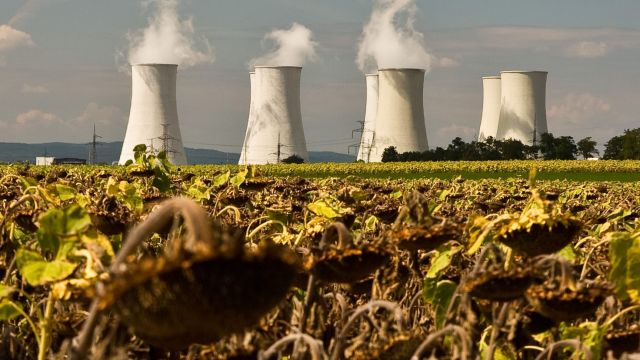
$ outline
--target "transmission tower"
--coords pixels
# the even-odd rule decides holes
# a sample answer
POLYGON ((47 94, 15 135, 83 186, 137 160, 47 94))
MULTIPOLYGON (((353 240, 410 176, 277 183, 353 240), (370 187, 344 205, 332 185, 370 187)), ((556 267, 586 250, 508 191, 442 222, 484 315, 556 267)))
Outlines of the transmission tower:
POLYGON ((90 143, 91 147, 89 163, 93 165, 95 165, 98 163, 97 158, 97 146, 103 144, 97 140, 102 138, 102 136, 100 136, 96 133, 96 129, 95 122, 93 128, 92 142, 90 143))
POLYGON ((281 142, 280 132, 278 135, 278 138, 277 149, 275 153, 271 153, 271 155, 276 155, 277 157, 277 163, 279 164, 281 161, 282 153, 282 149, 285 145, 284 146, 281 142))
MULTIPOLYGON (((171 124, 162 124, 163 128, 163 132, 161 136, 156 138, 157 139, 161 141, 161 151, 165 152, 166 155, 179 153, 177 152, 179 151, 174 150, 172 146, 171 145, 171 141, 176 140, 178 140, 176 138, 171 136, 168 132, 168 128, 171 124)), ((151 146, 153 149, 153 138, 152 140, 151 146)))
POLYGON ((281 134, 278 134, 278 138, 277 151, 277 163, 279 164, 281 162, 282 146, 280 135, 281 134))
POLYGON ((358 151, 361 145, 362 139, 363 134, 364 136, 365 129, 364 131, 364 126, 365 122, 363 121, 357 121, 360 125, 360 127, 352 130, 352 139, 355 138, 355 133, 360 133, 360 142, 355 144, 348 145, 348 154, 351 154, 351 148, 355 149, 355 153, 357 157, 358 151))

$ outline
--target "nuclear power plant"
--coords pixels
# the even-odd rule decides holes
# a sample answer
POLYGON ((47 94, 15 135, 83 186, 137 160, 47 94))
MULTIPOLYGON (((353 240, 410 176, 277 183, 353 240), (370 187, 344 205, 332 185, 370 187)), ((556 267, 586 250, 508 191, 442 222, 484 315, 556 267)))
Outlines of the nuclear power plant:
POLYGON ((241 164, 262 164, 277 163, 292 155, 296 155, 308 162, 308 156, 302 122, 300 98, 300 84, 302 68, 290 66, 255 66, 255 72, 251 100, 250 115, 242 153, 241 164))
POLYGON ((540 135, 548 132, 546 113, 546 88, 547 72, 539 71, 501 71, 501 102, 499 122, 496 135, 496 139, 513 139, 521 141, 524 145, 534 145, 540 139, 540 135))
POLYGON ((241 165, 246 165, 247 163, 246 158, 247 144, 249 141, 250 130, 254 127, 254 119, 255 115, 254 104, 254 100, 256 95, 255 84, 255 70, 250 73, 250 105, 249 110, 248 123, 246 131, 243 145, 240 156, 239 163, 241 165))
POLYGON ((478 139, 481 143, 490 137, 496 138, 500 116, 501 102, 501 76, 489 76, 482 78, 483 82, 483 99, 482 116, 478 139))
POLYGON ((178 118, 176 94, 177 78, 177 65, 167 64, 138 64, 132 66, 132 91, 130 115, 121 153, 119 164, 124 164, 128 160, 134 160, 133 148, 139 144, 146 144, 148 149, 155 151, 165 151, 171 164, 181 165, 188 164, 183 146, 178 118))
POLYGON ((378 87, 379 83, 378 78, 378 74, 368 74, 365 76, 366 84, 366 97, 365 116, 362 130, 362 134, 357 156, 358 161, 370 162, 370 158, 375 129, 375 123, 377 115, 378 103, 378 87))
POLYGON ((425 69, 379 69, 378 74, 379 87, 377 112, 373 142, 370 155, 370 162, 380 162, 385 149, 391 146, 395 147, 398 153, 418 151, 422 152, 428 150, 428 146, 423 103, 423 92, 425 69))

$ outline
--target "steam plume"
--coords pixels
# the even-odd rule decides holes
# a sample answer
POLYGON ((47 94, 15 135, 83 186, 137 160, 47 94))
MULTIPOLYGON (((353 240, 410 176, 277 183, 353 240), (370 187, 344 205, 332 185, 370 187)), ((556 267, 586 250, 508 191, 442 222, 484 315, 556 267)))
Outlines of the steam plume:
POLYGON ((414 0, 376 0, 370 21, 364 26, 356 62, 363 72, 369 72, 384 68, 419 68, 429 71, 432 59, 424 46, 424 38, 423 34, 415 30, 414 25, 417 7, 414 0))
POLYGON ((177 64, 183 67, 188 67, 203 63, 213 63, 215 58, 212 48, 206 38, 196 39, 192 18, 181 21, 178 15, 178 0, 150 0, 143 3, 145 7, 153 7, 153 13, 150 18, 148 28, 128 34, 129 46, 129 52, 128 59, 131 64, 156 63, 177 64), (199 41, 202 50, 196 49, 199 41))
POLYGON ((261 57, 250 60, 250 66, 301 66, 308 60, 315 60, 317 43, 313 39, 313 32, 306 27, 297 23, 293 23, 289 29, 276 29, 264 36, 264 42, 270 41, 274 43, 274 49, 269 53, 261 57))

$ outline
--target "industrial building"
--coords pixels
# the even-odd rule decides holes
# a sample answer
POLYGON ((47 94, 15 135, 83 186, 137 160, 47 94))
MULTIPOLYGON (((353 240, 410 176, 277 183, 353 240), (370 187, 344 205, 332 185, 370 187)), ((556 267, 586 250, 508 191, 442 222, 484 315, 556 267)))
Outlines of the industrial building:
POLYGON ((46 156, 38 156, 35 160, 35 165, 38 166, 61 165, 86 165, 86 159, 72 158, 61 158, 46 156))
POLYGON ((378 74, 379 87, 377 112, 373 142, 370 155, 370 162, 380 162, 385 149, 393 145, 399 153, 416 151, 421 152, 428 150, 428 145, 423 102, 423 91, 425 70, 421 69, 379 69, 378 74))
POLYGON ((300 98, 300 85, 302 68, 293 66, 256 66, 253 82, 251 98, 250 113, 240 164, 261 164, 278 163, 289 156, 296 155, 308 162, 308 155, 302 121, 300 98))
POLYGON ((368 74, 365 76, 366 88, 366 101, 364 122, 362 128, 362 134, 358 150, 357 157, 358 161, 370 162, 371 151, 373 143, 375 128, 375 123, 377 115, 378 103, 378 90, 379 86, 378 79, 378 74, 368 74))
POLYGON ((496 139, 516 139, 527 145, 535 145, 540 138, 540 134, 548 133, 546 111, 546 90, 547 72, 541 71, 501 71, 501 102, 499 122, 496 135, 496 139))
POLYGON ((249 113, 246 132, 245 137, 240 156, 239 163, 241 165, 247 165, 246 155, 247 149, 247 144, 250 140, 249 137, 251 133, 250 129, 251 130, 254 126, 255 111, 254 108, 254 99, 256 95, 255 82, 255 71, 250 72, 250 100, 249 113))
POLYGON ((132 66, 132 93, 130 114, 126 133, 120 158, 119 164, 124 164, 128 160, 133 160, 134 156, 133 149, 137 144, 146 144, 148 149, 154 152, 165 151, 170 162, 177 165, 187 164, 186 154, 183 146, 178 118, 176 91, 178 66, 171 64, 138 64, 132 66))
POLYGON ((483 101, 481 125, 479 130, 478 141, 482 142, 483 141, 490 137, 496 138, 500 116, 501 102, 501 76, 489 76, 482 78, 483 82, 483 101))

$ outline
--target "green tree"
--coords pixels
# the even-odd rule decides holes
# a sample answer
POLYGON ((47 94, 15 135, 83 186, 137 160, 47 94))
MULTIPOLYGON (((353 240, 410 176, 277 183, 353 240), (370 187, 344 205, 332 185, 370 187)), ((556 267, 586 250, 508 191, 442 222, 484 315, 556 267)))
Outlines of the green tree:
POLYGON ((552 133, 544 133, 540 135, 539 146, 541 152, 545 160, 554 159, 556 158, 555 149, 554 142, 555 144, 555 139, 552 133))
POLYGON ((514 139, 508 139, 497 142, 499 147, 500 147, 500 151, 504 160, 521 160, 525 159, 525 145, 521 141, 514 139))
POLYGON ((545 160, 551 160, 555 159, 566 160, 575 160, 578 153, 578 149, 572 136, 568 136, 554 137, 552 133, 543 133, 540 137, 539 147, 545 160))
POLYGON ((555 159, 566 160, 576 160, 576 156, 578 153, 578 149, 572 136, 562 136, 561 137, 554 139, 554 145, 555 159))
POLYGON ((399 155, 395 146, 391 146, 383 150, 384 151, 382 157, 382 162, 395 162, 399 161, 399 155))
POLYGON ((447 149, 448 155, 448 160, 452 160, 454 161, 459 160, 463 160, 464 153, 467 145, 460 137, 455 137, 452 141, 450 145, 449 144, 447 149))
POLYGON ((625 130, 624 134, 623 149, 622 155, 624 159, 640 160, 640 128, 630 130, 625 130))
POLYGON ((281 163, 288 164, 300 164, 304 163, 304 159, 301 157, 295 154, 292 155, 282 160, 281 159, 281 163))
POLYGON ((627 160, 625 159, 640 160, 640 128, 630 130, 625 130, 623 135, 616 136, 609 140, 605 145, 604 159, 627 160))
POLYGON ((580 140, 577 144, 578 151, 583 157, 585 159, 593 157, 594 154, 599 154, 598 150, 596 148, 597 142, 590 137, 586 137, 586 138, 580 140))
POLYGON ((615 136, 608 141, 605 145, 605 149, 604 153, 603 158, 607 160, 623 160, 623 152, 624 136, 620 135, 621 136, 615 136))

